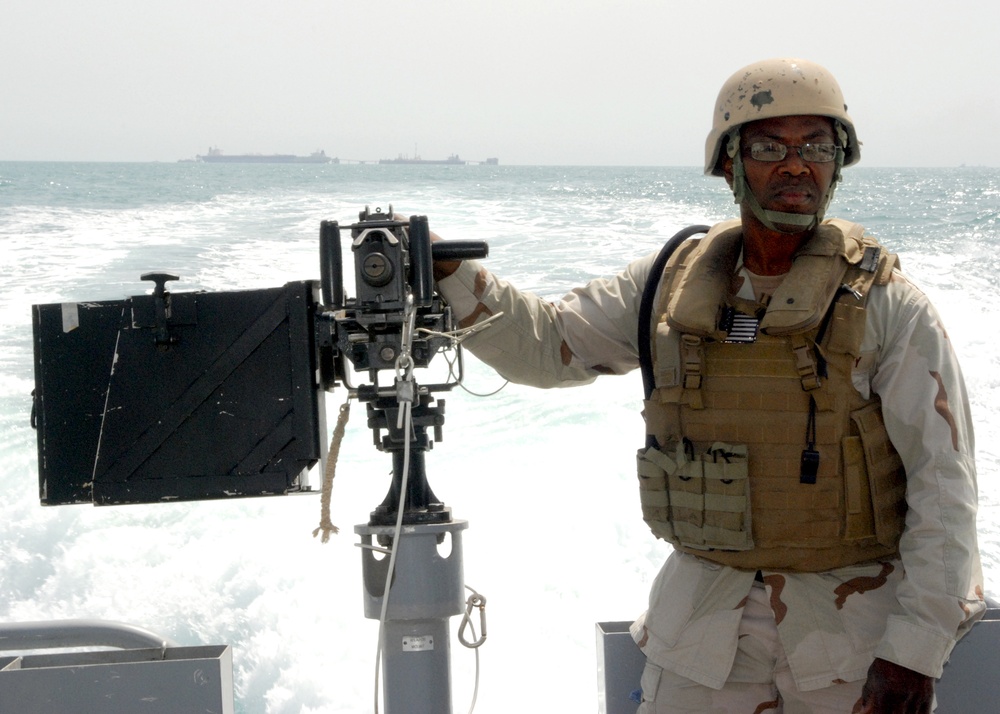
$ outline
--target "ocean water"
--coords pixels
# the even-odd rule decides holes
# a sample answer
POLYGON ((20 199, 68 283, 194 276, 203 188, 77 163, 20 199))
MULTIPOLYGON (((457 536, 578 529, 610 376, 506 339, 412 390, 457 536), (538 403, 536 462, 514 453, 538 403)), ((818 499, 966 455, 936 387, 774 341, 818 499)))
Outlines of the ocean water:
MULTIPOLYGON (((731 217, 736 209, 722 181, 701 176, 696 168, 441 166, 0 163, 0 622, 96 617, 131 622, 187 645, 231 643, 238 711, 248 713, 373 712, 377 623, 363 617, 360 557, 353 531, 387 493, 391 460, 375 450, 358 407, 347 430, 334 489, 332 519, 342 531, 325 545, 310 534, 320 521, 320 498, 312 496, 101 508, 78 506, 43 508, 38 504, 35 432, 29 426, 33 372, 30 306, 37 303, 113 299, 149 291, 139 274, 164 269, 182 276, 172 291, 264 288, 318 276, 318 230, 321 219, 351 222, 366 205, 428 216, 431 228, 446 238, 480 239, 490 243, 489 268, 520 286, 554 299, 588 278, 613 272, 660 245, 680 227, 731 217)), ((596 710, 595 622, 631 619, 643 610, 650 583, 668 550, 642 524, 634 485, 633 452, 642 440, 639 375, 602 378, 586 388, 544 391, 509 385, 490 398, 503 381, 467 354, 467 391, 448 393, 444 438, 427 456, 428 478, 437 495, 470 525, 464 536, 465 581, 487 598, 488 641, 482 648, 478 713, 596 710)), ((981 542, 988 594, 1000 594, 1000 372, 995 327, 1000 317, 1000 170, 849 168, 829 214, 862 222, 901 257, 905 271, 933 298, 961 357, 977 428, 981 542)), ((467 711, 476 674, 474 654, 452 643, 454 711, 467 711)), ((345 395, 340 390, 326 395, 330 426, 345 395)))

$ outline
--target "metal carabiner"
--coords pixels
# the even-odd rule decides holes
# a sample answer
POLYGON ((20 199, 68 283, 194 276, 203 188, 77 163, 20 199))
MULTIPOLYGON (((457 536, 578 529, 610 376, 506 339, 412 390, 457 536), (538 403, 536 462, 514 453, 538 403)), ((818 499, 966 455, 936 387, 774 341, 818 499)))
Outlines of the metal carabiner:
POLYGON ((458 638, 463 645, 469 648, 477 648, 485 642, 487 635, 486 619, 485 612, 486 598, 478 593, 475 593, 468 598, 466 611, 461 625, 458 632, 458 638), (475 634, 475 629, 471 624, 471 614, 474 607, 478 607, 480 611, 480 635, 478 639, 471 643, 466 640, 464 633, 467 627, 472 627, 473 634, 475 634))

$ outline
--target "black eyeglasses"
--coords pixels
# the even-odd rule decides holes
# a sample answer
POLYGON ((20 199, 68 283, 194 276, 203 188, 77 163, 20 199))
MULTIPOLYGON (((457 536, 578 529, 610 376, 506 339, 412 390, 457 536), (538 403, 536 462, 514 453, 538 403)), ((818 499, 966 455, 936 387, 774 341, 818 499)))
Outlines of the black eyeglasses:
POLYGON ((833 161, 836 157, 837 145, 833 143, 809 143, 799 146, 788 146, 781 143, 770 141, 763 141, 750 144, 750 156, 756 160, 766 162, 774 162, 784 160, 790 148, 796 151, 803 160, 808 162, 823 163, 833 161))

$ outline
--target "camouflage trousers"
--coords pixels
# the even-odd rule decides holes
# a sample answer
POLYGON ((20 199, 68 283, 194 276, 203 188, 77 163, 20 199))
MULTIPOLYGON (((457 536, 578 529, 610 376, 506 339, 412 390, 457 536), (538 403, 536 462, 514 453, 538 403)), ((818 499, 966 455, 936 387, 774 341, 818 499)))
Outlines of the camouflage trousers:
POLYGON ((863 681, 839 683, 816 691, 801 692, 796 688, 781 644, 765 588, 755 584, 745 607, 739 630, 739 645, 730 678, 721 690, 712 689, 647 662, 641 681, 643 698, 637 714, 851 714, 861 711, 860 697, 863 681))

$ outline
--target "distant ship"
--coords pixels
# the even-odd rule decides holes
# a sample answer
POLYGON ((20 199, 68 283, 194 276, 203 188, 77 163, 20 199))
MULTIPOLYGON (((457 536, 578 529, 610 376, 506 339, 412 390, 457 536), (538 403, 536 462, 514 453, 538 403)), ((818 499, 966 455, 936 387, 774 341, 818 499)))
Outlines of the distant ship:
POLYGON ((198 155, 197 159, 202 162, 217 163, 330 163, 340 164, 339 158, 327 156, 323 150, 316 151, 307 156, 302 156, 282 154, 249 154, 227 155, 220 149, 211 146, 206 155, 198 155))
POLYGON ((427 159, 423 159, 418 156, 411 158, 405 157, 401 155, 394 159, 380 159, 378 164, 406 164, 410 165, 414 164, 431 165, 465 165, 467 162, 459 158, 458 154, 454 154, 445 159, 437 160, 427 159))

